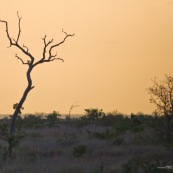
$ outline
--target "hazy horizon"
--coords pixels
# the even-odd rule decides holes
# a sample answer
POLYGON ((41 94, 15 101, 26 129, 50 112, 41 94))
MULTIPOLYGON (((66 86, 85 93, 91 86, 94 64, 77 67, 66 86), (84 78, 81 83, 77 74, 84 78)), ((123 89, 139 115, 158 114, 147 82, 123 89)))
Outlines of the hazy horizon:
MULTIPOLYGON (((68 112, 72 104, 78 104, 79 106, 73 109, 72 114, 84 114, 84 109, 91 108, 103 109, 104 112, 109 112, 117 110, 125 114, 141 112, 151 114, 155 108, 149 101, 150 96, 147 93, 146 89, 152 85, 151 79, 156 77, 160 80, 164 80, 164 74, 172 74, 173 54, 173 0, 122 0, 86 0, 82 1, 76 0, 53 1, 55 0, 45 1, 37 0, 32 2, 19 0, 13 1, 7 0, 1 2, 0 20, 8 20, 10 36, 16 38, 18 30, 17 10, 22 18, 21 23, 21 27, 22 31, 19 43, 28 47, 30 52, 38 59, 41 58, 43 49, 43 38, 46 33, 48 40, 54 39, 54 43, 61 41, 65 35, 62 32, 62 28, 69 34, 75 33, 75 37, 70 37, 65 43, 56 49, 59 57, 64 59, 64 63, 60 61, 56 61, 39 65, 33 70, 32 77, 34 88, 29 94, 23 106, 24 107, 23 114, 28 113, 43 112, 48 113, 54 111, 58 111, 63 114, 68 112)), ((26 74, 27 66, 22 65, 20 61, 15 58, 16 53, 25 60, 27 60, 20 51, 13 47, 7 48, 9 45, 5 30, 5 25, 0 22, 0 53, 1 57, 0 74, 1 85, 0 92, 0 114, 13 114, 13 104, 18 102, 22 95, 26 86, 26 74)))

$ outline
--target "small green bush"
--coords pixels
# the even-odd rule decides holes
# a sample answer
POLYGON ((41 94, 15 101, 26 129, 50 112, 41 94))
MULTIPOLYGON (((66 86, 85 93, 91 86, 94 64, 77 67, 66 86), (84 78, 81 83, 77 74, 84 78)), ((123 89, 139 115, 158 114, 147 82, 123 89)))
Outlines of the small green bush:
POLYGON ((130 129, 131 123, 130 125, 130 121, 127 117, 127 119, 125 119, 115 124, 114 128, 117 134, 121 134, 125 132, 130 129))
POLYGON ((74 146, 73 155, 75 157, 81 157, 86 153, 87 149, 88 148, 84 145, 79 145, 75 147, 74 146))
POLYGON ((0 145, 0 149, 2 154, 2 159, 5 160, 9 157, 10 158, 12 158, 14 156, 13 153, 14 149, 18 148, 21 141, 25 136, 25 133, 22 131, 18 129, 16 130, 15 135, 11 136, 10 134, 9 125, 3 122, 0 125, 0 138, 3 142, 4 143, 0 145))
POLYGON ((107 129, 103 132, 93 132, 93 136, 99 139, 104 140, 110 140, 114 138, 115 138, 116 135, 115 132, 110 129, 107 129))
POLYGON ((60 112, 54 111, 52 113, 47 115, 46 117, 47 121, 47 125, 50 127, 56 126, 57 121, 61 115, 58 113, 60 112))
POLYGON ((86 113, 86 117, 90 120, 96 120, 105 116, 105 114, 102 109, 98 110, 100 109, 96 109, 90 108, 92 109, 85 109, 86 113))
POLYGON ((27 127, 38 127, 39 126, 40 127, 43 121, 43 119, 42 115, 37 115, 30 114, 26 115, 23 119, 24 125, 27 127))
POLYGON ((54 111, 52 113, 47 115, 46 117, 48 121, 54 122, 55 121, 60 117, 62 116, 58 113, 60 112, 54 111))

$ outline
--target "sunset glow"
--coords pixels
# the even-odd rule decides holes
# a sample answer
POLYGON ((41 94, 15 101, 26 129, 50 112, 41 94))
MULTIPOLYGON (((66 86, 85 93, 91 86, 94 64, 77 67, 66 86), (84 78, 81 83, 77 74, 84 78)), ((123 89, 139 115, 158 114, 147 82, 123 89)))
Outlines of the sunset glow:
MULTIPOLYGON (((62 28, 69 34, 75 33, 75 36, 67 39, 65 43, 56 49, 59 58, 63 58, 65 62, 56 61, 39 65, 32 73, 33 84, 35 87, 29 94, 24 105, 24 109, 23 113, 28 113, 43 112, 48 113, 54 110, 64 113, 68 113, 71 105, 76 103, 80 105, 72 110, 72 114, 79 114, 84 113, 84 108, 99 108, 106 112, 117 110, 126 114, 141 112, 148 113, 152 113, 154 107, 149 101, 149 96, 146 90, 152 83, 151 79, 156 76, 159 79, 163 79, 165 74, 172 74, 173 54, 173 0, 167 0, 93 0, 58 0, 40 1, 42 0, 28 1, 17 0, 15 1, 7 0, 1 2, 0 20, 6 20, 9 24, 9 31, 13 38, 17 38, 18 28, 17 10, 22 18, 21 23, 22 31, 19 43, 27 46, 36 59, 40 59, 43 51, 43 42, 42 38, 46 35, 48 40, 54 39, 54 42, 59 42, 63 39, 64 35, 62 28)), ((8 48, 9 44, 5 30, 5 25, 0 22, 0 78, 1 82, 0 93, 0 114, 9 114, 13 113, 13 104, 18 102, 21 97, 26 86, 26 66, 16 59, 15 55, 16 53, 24 59, 28 60, 22 53, 14 47, 8 48)))

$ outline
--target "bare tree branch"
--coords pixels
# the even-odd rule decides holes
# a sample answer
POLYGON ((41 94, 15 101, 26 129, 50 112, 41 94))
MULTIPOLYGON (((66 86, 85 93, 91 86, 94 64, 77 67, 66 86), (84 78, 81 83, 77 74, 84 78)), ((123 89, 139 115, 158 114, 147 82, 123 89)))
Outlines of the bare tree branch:
MULTIPOLYGON (((21 28, 20 24, 21 18, 21 16, 20 18, 17 12, 18 19, 19 21, 18 25, 19 29, 18 35, 16 40, 10 37, 8 26, 8 22, 3 20, 0 20, 0 22, 1 22, 5 23, 6 27, 6 31, 7 37, 10 43, 10 46, 8 47, 15 46, 22 51, 25 55, 29 56, 29 59, 30 57, 32 64, 34 61, 34 57, 29 53, 29 49, 27 47, 27 50, 26 50, 18 44, 19 38, 20 38, 21 28)), ((26 49, 26 46, 25 47, 26 49)))
POLYGON ((69 113, 67 117, 70 118, 72 110, 73 109, 76 107, 78 107, 80 105, 72 104, 69 110, 69 113))
POLYGON ((17 14, 19 22, 18 24, 19 30, 17 38, 16 43, 17 44, 19 40, 21 32, 21 25, 20 27, 21 19, 23 18, 20 17, 18 11, 17 14))
POLYGON ((16 53, 15 58, 16 56, 18 60, 19 59, 22 63, 22 64, 27 65, 29 65, 29 62, 25 63, 22 58, 20 58, 16 53))
POLYGON ((0 22, 1 22, 5 23, 6 27, 6 32, 8 40, 9 38, 10 46, 8 47, 11 47, 12 43, 13 45, 12 40, 10 36, 8 30, 8 25, 7 21, 0 20, 0 22))
POLYGON ((67 33, 63 31, 63 30, 62 28, 62 32, 66 34, 64 35, 66 35, 62 41, 56 44, 51 46, 49 50, 49 56, 51 56, 51 52, 53 49, 54 48, 59 46, 64 43, 67 38, 70 37, 74 36, 74 34, 67 34, 67 33))
POLYGON ((49 44, 53 42, 53 39, 51 40, 47 43, 46 42, 46 34, 45 37, 41 39, 45 42, 44 43, 43 56, 44 57, 40 60, 44 60, 46 57, 46 50, 49 44))
POLYGON ((62 30, 62 31, 65 35, 64 39, 60 42, 51 46, 50 46, 49 50, 49 54, 47 58, 46 57, 46 52, 48 47, 52 42, 53 44, 53 39, 47 42, 46 41, 46 36, 47 38, 46 34, 44 38, 42 38, 42 39, 44 43, 43 53, 42 57, 43 56, 42 58, 33 64, 33 68, 34 67, 39 64, 46 62, 48 62, 56 60, 60 60, 64 62, 65 61, 61 58, 54 58, 57 56, 57 52, 54 56, 52 53, 52 50, 56 47, 57 47, 64 43, 67 38, 75 35, 73 34, 68 34, 62 30))
POLYGON ((39 64, 47 62, 50 62, 56 60, 61 60, 63 62, 65 61, 61 58, 54 58, 52 59, 48 60, 50 59, 46 59, 42 61, 40 61, 34 64, 33 67, 34 67, 39 64))
POLYGON ((160 113, 168 115, 172 114, 173 112, 171 100, 173 99, 172 95, 173 83, 170 83, 173 81, 173 77, 171 80, 171 76, 168 76, 164 75, 166 76, 166 80, 164 81, 157 82, 155 78, 155 80, 153 80, 153 86, 149 88, 148 89, 148 93, 151 94, 151 98, 150 101, 155 104, 160 113))
POLYGON ((54 58, 48 61, 60 60, 63 62, 65 61, 61 58, 54 58))
POLYGON ((26 48, 26 52, 30 52, 29 51, 28 47, 23 44, 23 47, 26 48))

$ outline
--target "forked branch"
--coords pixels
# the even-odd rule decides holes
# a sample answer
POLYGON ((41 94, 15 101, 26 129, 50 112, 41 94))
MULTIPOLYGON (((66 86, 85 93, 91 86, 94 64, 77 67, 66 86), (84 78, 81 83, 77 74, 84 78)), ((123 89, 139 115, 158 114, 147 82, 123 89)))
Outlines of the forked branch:
POLYGON ((51 46, 49 50, 49 57, 51 57, 52 51, 54 48, 59 46, 64 43, 67 38, 70 37, 74 36, 76 34, 72 33, 74 34, 67 34, 62 28, 62 31, 65 35, 64 39, 60 42, 56 44, 51 46))
POLYGON ((55 54, 52 53, 52 52, 54 48, 59 46, 64 43, 67 38, 75 35, 73 34, 68 34, 62 30, 62 31, 65 35, 64 39, 60 42, 49 47, 49 50, 48 47, 52 42, 53 44, 53 39, 47 42, 46 39, 47 36, 45 35, 43 39, 42 37, 42 39, 44 43, 43 53, 42 55, 43 57, 38 61, 34 64, 33 63, 33 67, 34 67, 39 64, 46 62, 48 62, 56 60, 60 60, 64 62, 65 61, 61 58, 54 58, 57 57, 57 53, 55 54), (49 53, 47 59, 46 56, 47 48, 49 53))
POLYGON ((23 47, 18 44, 20 43, 18 43, 20 38, 21 32, 21 19, 23 18, 19 17, 19 15, 17 11, 18 21, 18 26, 19 30, 17 35, 17 39, 16 40, 11 37, 9 33, 8 22, 3 20, 0 20, 0 22, 5 23, 6 29, 6 31, 7 37, 10 43, 10 46, 8 47, 15 46, 20 50, 26 55, 30 58, 32 63, 34 62, 34 57, 29 53, 29 49, 25 46, 23 44, 23 47), (25 47, 26 49, 26 50, 24 49, 25 47))
POLYGON ((16 53, 15 58, 16 56, 18 60, 19 59, 22 63, 22 64, 27 65, 29 65, 29 61, 26 63, 24 62, 22 58, 20 58, 16 53))

